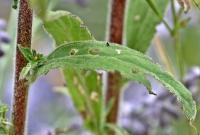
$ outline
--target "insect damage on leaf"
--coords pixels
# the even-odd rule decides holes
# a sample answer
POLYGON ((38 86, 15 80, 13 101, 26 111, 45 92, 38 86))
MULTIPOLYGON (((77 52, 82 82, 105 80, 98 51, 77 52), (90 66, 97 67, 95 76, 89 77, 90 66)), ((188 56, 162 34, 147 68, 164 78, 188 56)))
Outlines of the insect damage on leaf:
POLYGON ((77 52, 78 54, 78 49, 73 48, 72 50, 71 48, 71 52, 70 50, 69 55, 76 55, 77 52))
POLYGON ((149 75, 160 81, 167 89, 177 97, 178 101, 182 104, 183 110, 185 114, 189 120, 194 120, 196 115, 196 104, 192 97, 191 93, 179 82, 174 79, 170 74, 165 71, 159 66, 153 63, 151 59, 147 56, 139 52, 129 48, 117 45, 117 44, 110 43, 110 47, 105 46, 106 42, 98 41, 90 40, 92 41, 85 41, 73 42, 66 44, 60 46, 42 60, 29 62, 32 69, 27 68, 29 71, 26 79, 34 81, 38 76, 45 74, 51 69, 69 67, 75 67, 79 69, 86 69, 95 70, 99 69, 107 71, 117 71, 121 73, 121 75, 128 79, 136 81, 140 83, 144 84, 149 91, 149 93, 155 95, 152 90, 151 85, 147 79, 146 80, 146 75, 149 75), (69 56, 69 52, 74 48, 79 49, 79 54, 69 56), (116 56, 116 50, 120 50, 124 53, 116 56))
POLYGON ((89 54, 96 55, 98 55, 100 52, 101 51, 97 48, 92 48, 88 50, 89 54))

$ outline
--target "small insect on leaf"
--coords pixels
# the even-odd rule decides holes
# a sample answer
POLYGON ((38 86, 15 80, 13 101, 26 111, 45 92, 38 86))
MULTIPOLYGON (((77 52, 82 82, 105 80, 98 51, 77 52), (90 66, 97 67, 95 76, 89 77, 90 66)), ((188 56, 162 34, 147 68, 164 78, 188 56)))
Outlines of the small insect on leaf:
POLYGON ((107 41, 106 46, 110 46, 110 45, 107 41))

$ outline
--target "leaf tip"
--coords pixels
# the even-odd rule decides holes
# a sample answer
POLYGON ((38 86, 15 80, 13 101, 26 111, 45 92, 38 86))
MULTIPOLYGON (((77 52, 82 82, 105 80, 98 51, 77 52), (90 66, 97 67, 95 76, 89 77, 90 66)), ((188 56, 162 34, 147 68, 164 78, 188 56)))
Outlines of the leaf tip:
POLYGON ((148 94, 152 95, 157 96, 156 92, 155 94, 152 90, 148 92, 150 93, 148 94))

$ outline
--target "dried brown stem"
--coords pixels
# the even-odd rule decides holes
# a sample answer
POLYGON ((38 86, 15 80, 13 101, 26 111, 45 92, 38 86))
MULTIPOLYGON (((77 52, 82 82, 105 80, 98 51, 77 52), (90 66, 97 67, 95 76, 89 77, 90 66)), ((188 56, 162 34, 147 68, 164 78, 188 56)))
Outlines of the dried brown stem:
MULTIPOLYGON (((26 116, 26 108, 27 104, 28 90, 29 86, 27 81, 25 80, 19 80, 20 73, 22 69, 27 63, 27 62, 20 52, 18 48, 16 48, 16 55, 15 74, 15 78, 13 106, 12 116, 13 124, 13 135, 23 135, 25 130, 26 116)), ((29 4, 28 0, 20 0, 19 12, 18 19, 17 41, 17 44, 20 44, 21 46, 31 48, 31 44, 32 26, 32 11, 29 5, 29 4)))
MULTIPOLYGON (((125 10, 126 0, 112 0, 111 18, 110 23, 109 41, 112 42, 120 44, 122 43, 123 34, 123 30, 124 14, 125 10)), ((108 73, 108 85, 106 99, 107 104, 113 97, 114 99, 114 103, 112 108, 107 118, 107 122, 111 123, 115 123, 117 122, 118 110, 120 95, 120 89, 121 77, 119 73, 117 72, 113 73, 108 73)), ((111 134, 113 134, 112 132, 111 134)))

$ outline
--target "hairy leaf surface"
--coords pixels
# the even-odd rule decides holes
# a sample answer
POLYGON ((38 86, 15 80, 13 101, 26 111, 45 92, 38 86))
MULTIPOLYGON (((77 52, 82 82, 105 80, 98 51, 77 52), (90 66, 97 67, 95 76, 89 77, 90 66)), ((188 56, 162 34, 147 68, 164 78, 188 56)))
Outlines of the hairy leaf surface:
POLYGON ((65 44, 59 47, 50 54, 41 62, 39 66, 32 69, 32 74, 28 74, 27 79, 34 77, 34 78, 47 73, 50 69, 59 68, 71 67, 75 67, 79 69, 85 69, 96 70, 100 69, 108 71, 118 71, 125 77, 132 80, 136 80, 143 83, 144 81, 141 75, 150 75, 161 82, 169 91, 175 95, 182 106, 185 114, 190 120, 194 120, 196 113, 196 103, 193 101, 191 93, 179 82, 174 79, 171 75, 166 72, 158 65, 153 63, 151 59, 139 52, 129 48, 105 42, 95 41, 83 41, 81 42, 76 42, 65 44))

